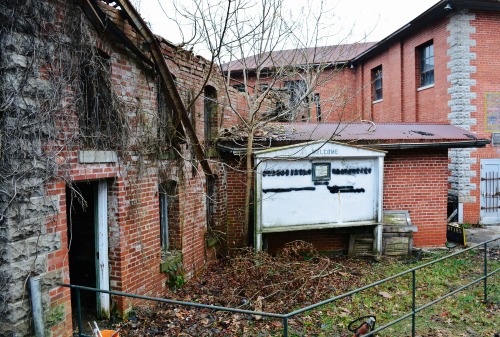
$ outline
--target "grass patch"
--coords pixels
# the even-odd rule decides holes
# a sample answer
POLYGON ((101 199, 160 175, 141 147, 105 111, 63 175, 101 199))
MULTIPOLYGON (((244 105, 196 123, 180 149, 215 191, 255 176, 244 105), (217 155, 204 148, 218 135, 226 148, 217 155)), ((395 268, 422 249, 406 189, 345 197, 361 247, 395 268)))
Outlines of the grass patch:
MULTIPOLYGON (((488 279, 488 301, 484 303, 483 281, 445 299, 434 305, 419 312, 416 319, 416 328, 417 336, 460 336, 464 335, 491 336, 499 332, 500 312, 499 308, 500 298, 500 275, 497 274, 488 279)), ((368 315, 375 315, 377 319, 377 326, 382 326, 412 311, 412 275, 410 273, 396 279, 354 295, 328 307, 328 315, 323 319, 331 330, 346 327, 353 318, 368 315)), ((423 306, 463 286, 484 275, 483 264, 483 254, 476 251, 470 251, 421 269, 416 272, 416 308, 423 306)), ((449 251, 440 251, 426 252, 420 261, 409 261, 401 259, 386 259, 380 263, 372 266, 371 271, 363 275, 362 280, 364 284, 370 284, 382 279, 405 271, 449 254, 449 251)), ((411 317, 381 332, 378 336, 411 336, 412 324, 411 317)), ((500 262, 494 258, 488 258, 489 271, 500 268, 500 262)))

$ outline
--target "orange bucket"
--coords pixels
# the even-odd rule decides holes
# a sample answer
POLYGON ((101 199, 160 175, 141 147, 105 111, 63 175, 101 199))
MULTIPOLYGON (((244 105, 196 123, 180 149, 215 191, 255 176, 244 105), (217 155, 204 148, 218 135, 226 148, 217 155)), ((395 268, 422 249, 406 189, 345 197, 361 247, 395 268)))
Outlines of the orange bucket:
POLYGON ((101 330, 100 333, 102 337, 110 337, 113 335, 114 336, 113 337, 118 337, 120 336, 119 333, 116 333, 116 330, 101 330), (114 334, 116 335, 114 335, 113 334, 114 334))

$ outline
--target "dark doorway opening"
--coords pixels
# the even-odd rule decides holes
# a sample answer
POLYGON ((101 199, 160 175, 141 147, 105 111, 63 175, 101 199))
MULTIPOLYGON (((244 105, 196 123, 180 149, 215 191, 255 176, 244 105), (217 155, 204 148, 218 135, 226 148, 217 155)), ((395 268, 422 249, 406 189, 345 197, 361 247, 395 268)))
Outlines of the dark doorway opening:
MULTIPOLYGON (((71 284, 97 288, 96 261, 96 227, 97 211, 96 207, 97 191, 97 181, 93 182, 83 182, 74 184, 74 190, 66 188, 66 201, 68 232, 69 261, 70 279, 71 284)), ((82 310, 89 314, 95 313, 97 309, 97 299, 96 294, 92 292, 82 291, 80 295, 81 297, 81 306, 82 310)), ((76 313, 76 295, 74 291, 72 293, 72 300, 73 312, 76 313)))

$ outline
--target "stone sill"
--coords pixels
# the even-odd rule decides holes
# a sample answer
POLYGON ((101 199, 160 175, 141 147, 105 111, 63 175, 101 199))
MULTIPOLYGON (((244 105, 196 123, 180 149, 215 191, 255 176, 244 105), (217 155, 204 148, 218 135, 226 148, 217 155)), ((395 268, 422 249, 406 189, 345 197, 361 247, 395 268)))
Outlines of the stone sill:
POLYGON ((83 164, 98 163, 115 163, 118 161, 117 157, 117 153, 114 151, 79 151, 78 153, 79 163, 83 164))
POLYGON ((431 84, 426 86, 420 87, 416 90, 419 91, 425 90, 431 88, 435 87, 434 86, 434 84, 431 84))
POLYGON ((373 103, 371 104, 376 104, 384 101, 382 100, 384 99, 379 99, 371 102, 373 103))

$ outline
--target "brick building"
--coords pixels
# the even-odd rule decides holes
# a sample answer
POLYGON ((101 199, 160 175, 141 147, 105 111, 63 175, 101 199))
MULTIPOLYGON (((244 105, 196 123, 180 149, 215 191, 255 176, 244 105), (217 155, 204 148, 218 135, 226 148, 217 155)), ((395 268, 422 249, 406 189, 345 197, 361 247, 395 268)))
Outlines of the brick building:
MULTIPOLYGON (((500 37, 498 33, 500 6, 497 1, 440 1, 400 29, 375 44, 363 43, 316 48, 298 53, 294 51, 274 51, 272 59, 279 68, 281 60, 289 59, 291 54, 304 55, 295 62, 303 73, 291 78, 283 78, 274 83, 277 91, 288 93, 288 100, 298 93, 292 91, 297 87, 305 106, 298 115, 293 115, 289 120, 297 122, 343 122, 367 120, 379 125, 389 123, 409 123, 414 125, 441 123, 450 124, 466 131, 471 138, 491 140, 491 144, 479 147, 453 148, 447 150, 449 175, 447 182, 440 181, 440 188, 446 184, 450 212, 457 208, 459 222, 478 223, 500 223, 499 194, 500 159, 499 140, 500 123, 498 90, 500 83, 496 75, 500 67, 497 47, 500 37), (306 72, 316 69, 318 61, 323 61, 323 81, 307 81, 306 72), (289 82, 304 82, 293 86, 289 82)), ((237 88, 244 81, 243 72, 247 73, 247 85, 253 89, 266 84, 266 79, 260 76, 260 83, 255 83, 257 70, 253 67, 254 61, 250 58, 225 64, 226 74, 230 76, 233 84, 237 88)), ((438 217, 440 232, 438 240, 424 238, 425 232, 418 232, 416 243, 424 245, 436 245, 444 243, 444 219, 447 213, 442 211, 438 217)), ((413 204, 407 200, 397 203, 395 198, 386 193, 384 199, 387 209, 404 207, 409 208, 418 207, 423 198, 416 197, 413 204)), ((390 150, 387 158, 398 158, 409 164, 409 159, 420 154, 421 149, 408 154, 408 158, 402 159, 405 151, 392 155, 390 150)), ((437 165, 443 167, 443 147, 437 165)), ((391 174, 393 165, 387 167, 387 174, 391 174)), ((274 64, 267 64, 264 68, 272 68, 274 64)))
MULTIPOLYGON (((157 37, 158 46, 169 67, 165 69, 172 82, 166 82, 157 71, 159 66, 146 37, 152 37, 133 25, 130 17, 133 13, 117 6, 115 2, 83 1, 77 4, 65 1, 49 0, 0 5, 2 24, 0 67, 2 107, 0 114, 0 262, 0 336, 33 336, 28 279, 34 276, 41 286, 42 319, 47 336, 72 336, 75 299, 61 282, 152 296, 162 296, 173 278, 187 278, 215 257, 213 229, 226 215, 218 200, 224 197, 224 178, 232 173, 214 158, 204 166, 197 153, 213 156, 214 140, 223 124, 234 123, 231 114, 219 104, 228 94, 223 88, 223 77, 215 73, 203 88, 204 76, 210 64, 201 58, 176 47, 164 39, 157 37), (176 96, 183 100, 181 110, 175 103, 176 96), (189 126, 194 127, 195 136, 187 134, 189 126), (184 112, 189 123, 182 120, 184 112)), ((105 317, 112 311, 126 314, 135 302, 82 293, 82 305, 87 313, 99 312, 105 317)))

